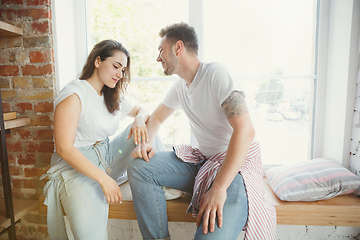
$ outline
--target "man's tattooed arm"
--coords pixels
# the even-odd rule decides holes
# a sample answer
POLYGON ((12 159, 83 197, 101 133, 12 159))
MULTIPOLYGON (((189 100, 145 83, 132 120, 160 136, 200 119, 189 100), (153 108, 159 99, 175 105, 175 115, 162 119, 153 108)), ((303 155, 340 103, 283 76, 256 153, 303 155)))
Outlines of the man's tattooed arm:
POLYGON ((243 93, 244 92, 234 91, 229 95, 229 96, 221 105, 227 118, 229 118, 235 116, 242 116, 243 114, 248 112, 247 105, 246 107, 245 97, 243 93))

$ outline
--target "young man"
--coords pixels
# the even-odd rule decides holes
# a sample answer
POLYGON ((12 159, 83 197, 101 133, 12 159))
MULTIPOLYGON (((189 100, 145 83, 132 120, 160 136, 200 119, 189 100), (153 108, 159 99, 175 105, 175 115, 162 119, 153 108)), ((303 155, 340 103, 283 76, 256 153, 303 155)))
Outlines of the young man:
POLYGON ((161 63, 166 75, 177 74, 180 78, 173 86, 157 109, 150 115, 147 125, 149 136, 149 142, 137 145, 131 156, 135 158, 128 167, 128 175, 133 197, 134 205, 140 229, 144 239, 170 239, 167 224, 166 201, 161 186, 179 189, 188 192, 194 192, 188 211, 192 211, 193 215, 197 216, 196 223, 198 227, 194 239, 214 239, 236 240, 244 227, 246 227, 245 239, 268 240, 275 239, 276 225, 276 215, 274 206, 263 198, 264 194, 261 156, 260 149, 245 101, 245 96, 237 78, 221 64, 215 63, 202 63, 198 57, 198 44, 195 29, 184 23, 179 23, 167 27, 161 30, 160 35, 161 39, 157 61, 161 63), (194 148, 187 146, 175 146, 173 151, 156 153, 151 144, 161 125, 175 110, 180 108, 184 110, 189 120, 191 128, 198 142, 199 148, 194 148))

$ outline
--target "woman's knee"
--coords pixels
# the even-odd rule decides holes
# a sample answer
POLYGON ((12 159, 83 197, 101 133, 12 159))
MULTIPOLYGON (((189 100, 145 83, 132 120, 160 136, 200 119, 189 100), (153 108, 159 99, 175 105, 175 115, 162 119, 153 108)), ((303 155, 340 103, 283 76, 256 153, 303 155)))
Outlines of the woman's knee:
POLYGON ((65 188, 61 189, 61 201, 62 205, 70 224, 72 232, 76 240, 77 239, 106 239, 108 212, 108 205, 100 186, 88 184, 83 184, 82 186, 73 191, 69 194, 66 193, 65 188))

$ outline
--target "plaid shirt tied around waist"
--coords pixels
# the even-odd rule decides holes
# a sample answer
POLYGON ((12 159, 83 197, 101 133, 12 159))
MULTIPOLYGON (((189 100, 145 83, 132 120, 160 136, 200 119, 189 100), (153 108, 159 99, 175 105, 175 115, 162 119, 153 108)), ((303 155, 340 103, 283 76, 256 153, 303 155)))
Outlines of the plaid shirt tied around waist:
MULTIPOLYGON (((245 229, 245 240, 275 240, 276 234, 276 215, 275 208, 272 202, 264 198, 265 191, 263 184, 263 177, 260 144, 257 142, 253 142, 250 147, 247 156, 243 165, 240 169, 245 185, 248 197, 248 201, 249 211, 247 223, 245 229)), ((200 207, 200 201, 202 197, 210 187, 216 176, 226 156, 226 152, 221 152, 207 158, 200 152, 198 148, 194 148, 190 146, 179 145, 174 147, 174 151, 177 157, 186 162, 194 164, 198 164, 206 161, 200 169, 195 179, 192 199, 187 211, 187 213, 191 211, 193 216, 196 217, 200 207)))

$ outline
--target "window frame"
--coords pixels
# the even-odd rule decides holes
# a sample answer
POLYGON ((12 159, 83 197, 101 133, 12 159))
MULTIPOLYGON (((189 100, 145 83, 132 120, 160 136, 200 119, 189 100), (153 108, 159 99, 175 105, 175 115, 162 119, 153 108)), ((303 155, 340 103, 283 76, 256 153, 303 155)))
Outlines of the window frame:
POLYGON ((327 157, 334 159, 348 169, 350 165, 350 157, 351 141, 356 95, 356 89, 357 77, 359 66, 359 24, 360 14, 359 1, 354 0, 344 1, 322 1, 318 0, 319 8, 319 15, 318 24, 319 28, 317 72, 316 101, 317 108, 314 117, 314 158, 327 157))
MULTIPOLYGON (((356 38, 351 34, 342 40, 337 38, 335 32, 339 31, 339 25, 348 27, 349 21, 354 19, 353 14, 359 14, 355 1, 340 2, 332 1, 323 1, 317 0, 318 8, 316 42, 316 61, 314 89, 314 107, 312 111, 313 117, 313 124, 311 147, 312 158, 323 157, 331 157, 341 162, 345 167, 349 167, 349 161, 350 143, 353 115, 353 111, 355 103, 356 93, 355 89, 350 87, 356 80, 356 75, 348 76, 355 67, 356 63, 348 63, 351 69, 340 74, 347 80, 346 85, 341 87, 341 92, 338 91, 339 85, 334 78, 331 77, 336 70, 330 68, 330 65, 344 60, 354 56, 350 53, 341 59, 337 59, 335 49, 334 42, 345 44, 344 48, 347 50, 352 49, 356 38), (336 106, 336 109, 331 110, 331 103, 327 102, 329 96, 336 90, 338 98, 341 99, 341 105, 336 106), (339 20, 336 16, 341 11, 345 12, 349 15, 345 21, 339 20), (340 120, 341 133, 336 133, 332 127, 340 120), (342 109, 345 109, 344 116, 340 117, 333 114, 342 109), (331 138, 334 136, 340 136, 340 140, 336 142, 331 138)), ((56 79, 66 79, 71 80, 81 72, 82 65, 86 59, 87 53, 86 10, 86 0, 70 1, 72 0, 65 0, 61 1, 52 1, 54 45, 55 65, 55 70, 56 79), (69 16, 73 24, 67 24, 66 31, 60 27, 69 16), (61 54, 66 54, 66 58, 62 57, 61 54), (69 41, 63 42, 66 37, 69 41)), ((199 42, 201 47, 203 39, 202 29, 203 23, 203 19, 201 11, 203 8, 203 0, 197 1, 189 0, 190 13, 189 22, 198 31, 199 42)), ((350 32, 359 34, 358 30, 350 24, 350 32)), ((58 92, 61 88, 60 81, 56 81, 56 91, 58 92)), ((203 56, 202 48, 200 47, 199 57, 203 56)), ((135 81, 143 80, 149 81, 152 79, 132 79, 135 81)), ((174 80, 167 78, 157 78, 157 80, 174 80)), ((359 60, 357 55, 357 65, 359 60)))

